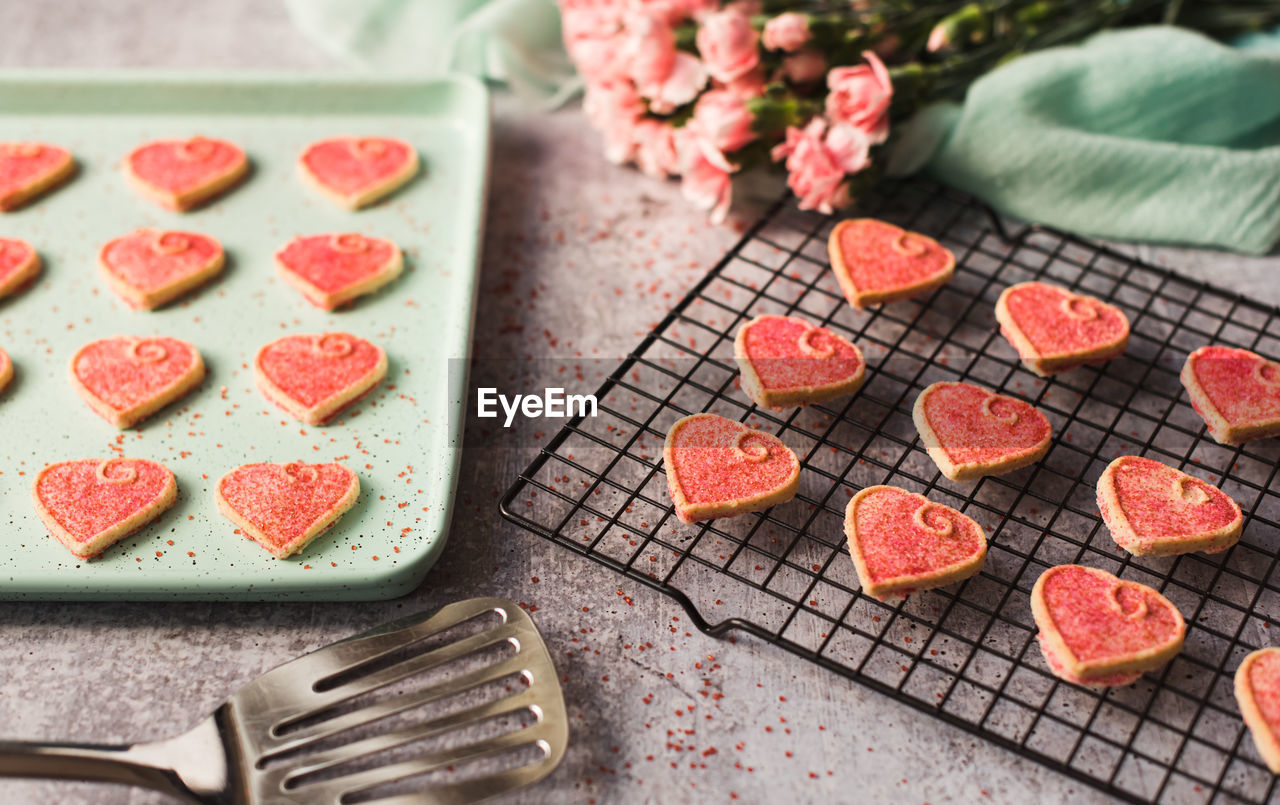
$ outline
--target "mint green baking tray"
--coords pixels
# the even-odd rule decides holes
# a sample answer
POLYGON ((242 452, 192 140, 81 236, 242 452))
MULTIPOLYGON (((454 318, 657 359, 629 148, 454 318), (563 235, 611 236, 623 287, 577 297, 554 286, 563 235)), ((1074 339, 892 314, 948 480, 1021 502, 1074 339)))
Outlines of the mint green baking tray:
POLYGON ((0 140, 47 140, 72 150, 80 171, 69 184, 19 212, 0 215, 0 234, 32 241, 46 263, 34 287, 0 302, 0 344, 14 360, 17 378, 0 397, 0 598, 55 600, 370 600, 401 596, 419 585, 444 548, 458 470, 465 378, 476 289, 489 156, 489 101, 483 85, 471 79, 367 80, 321 75, 0 72, 0 140), (160 460, 177 475, 179 501, 157 521, 90 561, 78 560, 48 534, 29 502, 31 481, 46 462, 109 455, 116 445, 128 456, 160 460), (277 561, 217 513, 212 486, 223 473, 244 462, 340 460, 359 473, 362 489, 358 505, 299 557, 277 561), (254 386, 249 364, 257 347, 284 334, 347 330, 384 346, 390 369, 384 385, 338 422, 322 428, 303 426, 264 400, 254 386), (200 389, 131 430, 120 432, 93 414, 68 383, 67 364, 74 351, 88 340, 118 334, 176 336, 198 345, 209 371, 200 389), (200 231, 222 240, 229 263, 222 277, 187 299, 150 313, 129 310, 99 279, 95 255, 107 239, 143 226, 200 231), (405 251, 406 274, 380 292, 333 314, 314 308, 276 276, 272 254, 296 234, 353 231, 393 239, 405 251), (187 214, 169 213, 138 196, 126 183, 119 166, 130 149, 149 139, 198 135, 228 138, 246 149, 253 167, 245 184, 207 207, 187 214), (423 167, 417 179, 377 206, 356 212, 341 210, 298 179, 294 162, 305 143, 342 133, 401 137, 418 147, 423 167))

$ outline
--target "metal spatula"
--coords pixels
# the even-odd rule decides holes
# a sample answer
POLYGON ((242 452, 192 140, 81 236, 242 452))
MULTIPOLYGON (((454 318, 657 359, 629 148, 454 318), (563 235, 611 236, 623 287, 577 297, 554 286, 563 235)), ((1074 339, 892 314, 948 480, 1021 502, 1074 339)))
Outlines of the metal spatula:
POLYGON ((568 725, 563 697, 550 656, 530 617, 511 601, 485 597, 448 605, 433 614, 412 617, 330 645, 273 669, 241 689, 211 715, 182 736, 124 747, 0 741, 0 775, 104 781, 144 786, 203 803, 459 803, 475 801, 539 781, 554 769, 567 749, 568 725))

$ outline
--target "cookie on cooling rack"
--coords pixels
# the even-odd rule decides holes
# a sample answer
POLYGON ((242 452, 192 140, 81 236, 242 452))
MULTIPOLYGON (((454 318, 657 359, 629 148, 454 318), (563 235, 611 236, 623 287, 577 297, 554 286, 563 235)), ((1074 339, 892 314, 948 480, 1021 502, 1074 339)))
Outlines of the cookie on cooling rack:
POLYGON ((955 256, 934 239, 877 219, 861 218, 842 221, 833 228, 828 241, 828 251, 833 271, 849 303, 857 308, 887 303, 920 295, 946 284, 954 276, 955 256))
POLYGON ((1121 355, 1127 348, 1130 330, 1127 318, 1119 308, 1087 295, 1077 294, 1056 286, 1041 282, 1024 282, 1006 288, 997 301, 995 312, 1002 333, 1018 352, 1024 365, 1037 375, 1046 376, 1088 364, 1105 362, 1121 355))
POLYGON ((1053 429, 1047 417, 1030 403, 968 383, 938 382, 926 387, 917 398, 913 408, 913 420, 927 452, 943 474, 952 481, 967 481, 990 475, 1005 474, 1038 461, 1049 451, 1053 429))
POLYGON ((1257 750, 1273 773, 1280 774, 1280 648, 1271 647, 1254 651, 1246 656, 1237 670, 1234 679, 1235 695, 1245 723, 1250 731, 1257 750))
POLYGON ((904 597, 912 592, 944 586, 976 575, 985 564, 987 545, 985 532, 977 522, 953 508, 930 501, 926 497, 896 487, 882 485, 865 488, 853 496, 846 508, 845 529, 850 551, 863 591, 882 600, 889 597, 904 597))
POLYGON ((1038 640, 1048 666, 1055 676, 1078 685, 1096 687, 1132 685, 1145 671, 1157 669, 1169 661, 1182 649, 1186 627, 1180 611, 1154 588, 1132 581, 1121 579, 1104 570, 1076 565, 1060 565, 1045 570, 1034 585, 1031 597, 1032 614, 1039 630, 1038 640))
POLYGON ((1189 355, 1181 372, 1181 380, 1190 395, 1193 406, 1205 421, 1210 435, 1219 443, 1233 445, 1256 439, 1280 435, 1280 365, 1248 350, 1218 346, 1205 346, 1189 355))
POLYGON ((1121 456, 1110 463, 1097 481, 1097 502, 1104 521, 1118 545, 1132 554, 1160 556, 1195 552, 1218 553, 1234 545, 1241 537, 1243 518, 1239 505, 1220 489, 1200 479, 1150 458, 1135 456, 1121 456))
POLYGON ((224 140, 198 136, 183 140, 157 140, 138 147, 127 156, 125 162, 125 176, 140 194, 163 207, 175 211, 186 211, 196 208, 229 191, 241 182, 248 173, 248 160, 244 151, 234 143, 224 140))
POLYGON ((734 345, 735 359, 740 368, 743 391, 759 406, 774 408, 811 404, 854 393, 861 387, 865 378, 866 364, 857 346, 828 329, 815 326, 800 318, 777 315, 763 315, 744 323, 737 332, 734 345))
POLYGON ((705 520, 759 511, 792 499, 798 490, 800 469, 799 459, 777 436, 753 429, 743 423, 710 413, 701 413, 685 417, 674 422, 666 436, 663 455, 669 490, 678 519, 687 524, 705 520))
POLYGON ((37 197, 61 185, 75 173, 76 167, 75 160, 67 150, 51 144, 34 142, 0 142, 0 212, 7 212, 20 208, 37 197))

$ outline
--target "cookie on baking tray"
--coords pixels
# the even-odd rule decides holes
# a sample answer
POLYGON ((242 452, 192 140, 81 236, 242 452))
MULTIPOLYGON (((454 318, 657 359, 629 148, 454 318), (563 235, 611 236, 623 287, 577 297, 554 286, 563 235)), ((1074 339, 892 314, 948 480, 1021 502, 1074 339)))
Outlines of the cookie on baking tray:
POLYGON ((2 394, 14 377, 14 370, 12 362, 7 353, 2 349, 0 349, 0 392, 2 394))
POLYGON ((1186 632, 1185 621, 1175 605, 1154 589, 1134 581, 1121 579, 1104 570, 1076 565, 1060 565, 1044 570, 1032 589, 1031 604, 1041 649, 1052 674, 1071 683, 1092 687, 1123 686, 1134 682, 1145 672, 1163 666, 1181 650, 1186 632))
POLYGON ((364 137, 344 136, 326 139, 310 144, 301 154, 298 164, 302 177, 325 196, 341 206, 352 210, 367 206, 389 195, 411 180, 420 169, 417 151, 406 141, 385 137, 364 137))
POLYGON ((1031 404, 1010 396, 998 394, 975 384, 956 382, 937 382, 925 388, 917 398, 913 407, 913 420, 926 450, 944 476, 954 481, 967 481, 990 475, 1005 474, 1038 461, 1049 451, 1053 429, 1047 417, 1031 404))
POLYGON ((256 541, 277 558, 284 558, 302 551, 316 538, 334 525, 359 500, 360 484, 358 474, 341 464, 291 462, 286 464, 255 463, 239 466, 220 478, 215 488, 215 499, 220 512, 239 527, 244 535, 256 541))
POLYGON ((41 271, 41 261, 35 249, 24 240, 0 237, 0 298, 14 294, 29 286, 41 271))
POLYGON ((100 271, 114 292, 134 309, 154 309, 209 282, 221 272, 225 262, 224 251, 218 240, 209 236, 195 233, 142 228, 108 242, 100 251, 99 260, 100 271))
POLYGON ((844 528, 857 574, 864 592, 881 600, 891 597, 905 597, 912 592, 944 586, 975 576, 985 564, 987 544, 984 530, 977 522, 953 508, 930 501, 924 496, 894 486, 880 485, 865 488, 854 495, 847 505, 844 528))
POLYGON ((1221 444, 1233 445, 1256 439, 1280 435, 1280 364, 1248 350, 1218 346, 1205 346, 1190 354, 1184 364, 1180 377, 1191 398, 1193 406, 1205 421, 1210 435, 1221 444))
POLYGON ((800 318, 775 315, 763 315, 744 323, 737 332, 734 347, 735 359, 740 368, 743 390, 757 405, 774 408, 815 403, 856 392, 864 382, 866 365, 858 347, 830 330, 815 326, 800 318))
POLYGON ((403 271, 403 257, 400 249, 389 240, 365 236, 357 233, 343 233, 296 237, 276 254, 277 267, 282 277, 314 305, 326 310, 332 310, 360 296, 372 293, 394 280, 403 271))
POLYGON ((762 510, 793 499, 798 489, 800 469, 799 459, 777 436, 753 429, 743 423, 710 413, 699 413, 679 419, 670 428, 665 440, 663 457, 669 490, 678 519, 687 524, 762 510))
POLYGON ((76 163, 70 152, 53 144, 34 142, 0 142, 0 213, 18 209, 39 196, 63 184, 75 173, 76 163))
POLYGON ((1131 455, 1118 457, 1104 470, 1097 483, 1097 502, 1104 521, 1118 545, 1132 554, 1160 556, 1201 551, 1215 553, 1228 549, 1240 539, 1243 521, 1241 509, 1234 500, 1220 489, 1202 480, 1153 459, 1131 455))
POLYGON ((955 263, 954 255, 934 239, 876 219, 861 218, 842 221, 833 228, 828 241, 828 250, 833 271, 849 303, 857 308, 891 302, 923 294, 949 282, 954 275, 955 263))
POLYGON ((255 356, 253 367, 257 385, 266 398, 300 421, 313 425, 325 424, 371 391, 386 376, 388 364, 384 349, 346 332, 284 336, 261 347, 255 356))
POLYGON ((1105 362, 1121 355, 1127 347, 1130 332, 1128 319, 1120 309, 1090 296, 1073 293, 1057 286, 1041 282, 1024 282, 1006 288, 997 301, 995 312, 1002 333, 1018 352, 1024 365, 1037 375, 1046 376, 1088 364, 1105 362))
POLYGON ((35 510, 50 532, 78 558, 87 559, 99 554, 112 544, 146 525, 170 507, 176 501, 177 485, 173 473, 160 463, 148 460, 114 457, 107 459, 81 459, 50 464, 40 471, 32 485, 32 497, 35 510))
POLYGON ((1272 647, 1253 651, 1244 658, 1234 676, 1234 691, 1244 722, 1249 729, 1257 749, 1273 774, 1280 774, 1280 648, 1272 647))
POLYGON ((72 385, 93 410, 117 428, 125 430, 193 390, 204 379, 205 369, 200 353, 190 342, 168 337, 115 336, 90 342, 79 349, 70 361, 69 372, 72 385))
POLYGON ((183 140, 157 140, 142 145, 132 151, 125 159, 125 174, 129 181, 143 196, 165 208, 176 211, 186 211, 196 208, 234 188, 248 174, 248 160, 244 151, 234 143, 224 140, 198 136, 183 140))

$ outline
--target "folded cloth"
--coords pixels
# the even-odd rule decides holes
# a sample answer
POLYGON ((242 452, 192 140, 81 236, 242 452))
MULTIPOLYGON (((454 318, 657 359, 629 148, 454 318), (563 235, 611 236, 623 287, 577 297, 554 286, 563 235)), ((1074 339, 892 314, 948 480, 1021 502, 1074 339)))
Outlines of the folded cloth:
POLYGON ((1242 48, 1229 47, 1183 28, 1154 26, 1099 33, 1080 45, 1058 47, 1020 57, 975 81, 961 106, 941 103, 925 109, 906 125, 888 165, 893 174, 919 171, 979 197, 1011 216, 1097 237, 1219 247, 1249 253, 1266 253, 1280 238, 1280 53, 1273 37, 1259 35, 1242 48))
POLYGON ((335 55, 358 66, 426 77, 456 71, 507 83, 517 90, 556 103, 579 89, 580 83, 562 46, 559 13, 554 0, 284 0, 292 18, 300 30, 335 55))

